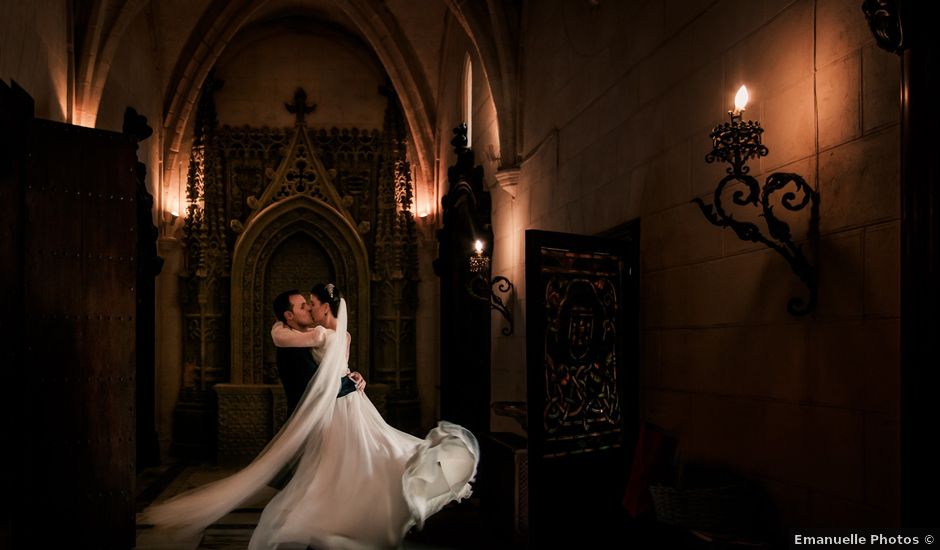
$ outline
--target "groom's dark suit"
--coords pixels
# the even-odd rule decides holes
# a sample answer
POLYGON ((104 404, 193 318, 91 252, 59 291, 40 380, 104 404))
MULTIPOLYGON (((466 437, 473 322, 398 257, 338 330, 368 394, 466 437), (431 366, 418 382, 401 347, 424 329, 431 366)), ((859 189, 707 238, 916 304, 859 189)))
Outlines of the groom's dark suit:
POLYGON ((318 367, 309 349, 305 348, 276 348, 276 362, 278 374, 284 388, 286 396, 288 417, 294 412, 310 380, 318 367))
MULTIPOLYGON (((294 412, 304 393, 308 384, 318 367, 309 348, 276 348, 276 362, 278 373, 285 391, 289 416, 294 412)), ((341 397, 356 390, 356 385, 349 377, 343 377, 337 397, 341 397)))

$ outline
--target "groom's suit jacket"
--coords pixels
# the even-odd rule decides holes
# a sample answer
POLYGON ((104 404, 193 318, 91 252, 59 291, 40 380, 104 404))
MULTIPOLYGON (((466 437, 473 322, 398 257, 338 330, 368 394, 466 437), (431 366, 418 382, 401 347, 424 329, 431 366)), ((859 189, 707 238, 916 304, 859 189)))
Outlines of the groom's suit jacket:
MULTIPOLYGON (((276 351, 276 363, 278 373, 285 391, 289 416, 293 413, 300 401, 309 382, 318 368, 318 365, 314 359, 309 348, 282 348, 278 347, 276 351)), ((355 383, 347 377, 342 377, 342 384, 337 397, 341 397, 356 390, 355 383)))

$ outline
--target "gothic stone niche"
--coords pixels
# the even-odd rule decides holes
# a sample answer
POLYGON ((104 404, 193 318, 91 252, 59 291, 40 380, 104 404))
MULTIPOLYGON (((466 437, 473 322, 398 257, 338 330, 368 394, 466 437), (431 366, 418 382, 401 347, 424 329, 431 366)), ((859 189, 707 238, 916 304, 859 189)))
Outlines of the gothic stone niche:
MULTIPOLYGON (((235 250, 232 274, 232 383, 263 384, 277 381, 271 376, 265 377, 264 367, 265 347, 273 317, 266 295, 266 275, 270 273, 270 261, 283 244, 293 237, 309 239, 322 255, 324 265, 310 267, 312 273, 322 268, 343 291, 347 300, 352 346, 350 352, 350 369, 368 371, 369 314, 368 264, 364 248, 355 231, 344 219, 322 202, 302 195, 296 196, 276 203, 261 213, 245 231, 235 250)), ((320 279, 313 279, 309 286, 320 279)))
POLYGON ((417 410, 414 325, 417 294, 409 290, 417 281, 416 237, 410 212, 411 184, 409 164, 405 156, 407 138, 401 106, 392 90, 385 91, 389 100, 383 129, 307 129, 302 114, 311 110, 301 89, 289 109, 299 115, 295 127, 282 129, 218 126, 213 95, 221 84, 209 77, 199 104, 187 183, 186 256, 181 281, 181 305, 191 336, 184 341, 184 354, 192 379, 181 392, 177 411, 197 411, 176 424, 173 440, 186 439, 193 447, 206 448, 211 435, 203 429, 189 437, 177 437, 191 425, 213 423, 213 390, 218 396, 219 459, 236 461, 272 435, 281 421, 282 390, 275 374, 269 331, 274 319, 270 304, 275 294, 290 287, 306 292, 317 281, 332 280, 344 291, 349 309, 349 330, 353 338, 349 366, 373 377, 367 390, 379 410, 394 398, 417 410), (374 363, 383 366, 380 373, 373 373, 370 349, 373 340, 393 342, 374 363), (382 306, 374 324, 370 283, 380 287, 375 295, 392 309, 382 306), (247 423, 234 417, 252 413, 257 418, 247 423), (388 381, 395 381, 395 394, 386 395, 388 381))
POLYGON ((304 195, 296 195, 274 203, 259 213, 242 233, 234 251, 232 267, 232 383, 215 385, 218 396, 218 459, 220 463, 237 464, 258 453, 284 421, 286 409, 276 374, 269 332, 274 319, 271 303, 278 292, 293 287, 306 292, 316 281, 333 280, 345 293, 349 316, 348 329, 352 336, 349 365, 351 369, 367 371, 370 333, 368 262, 363 244, 348 220, 321 201, 304 195))

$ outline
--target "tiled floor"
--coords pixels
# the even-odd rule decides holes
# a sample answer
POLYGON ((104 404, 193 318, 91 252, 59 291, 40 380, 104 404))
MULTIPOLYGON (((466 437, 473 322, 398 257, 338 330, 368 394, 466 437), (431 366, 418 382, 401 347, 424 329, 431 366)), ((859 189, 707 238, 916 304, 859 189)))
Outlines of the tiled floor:
MULTIPOLYGON (((138 523, 136 550, 242 550, 246 548, 265 504, 275 493, 272 489, 254 500, 233 511, 192 539, 181 541, 171 541, 152 530, 151 526, 138 523)), ((416 549, 512 548, 521 546, 492 540, 480 529, 479 502, 471 498, 463 502, 452 504, 428 520, 423 531, 414 531, 407 536, 404 542, 404 549, 416 549)), ((138 477, 138 492, 137 507, 138 513, 151 503, 164 500, 189 489, 229 475, 235 470, 205 465, 171 464, 147 470, 138 477)))

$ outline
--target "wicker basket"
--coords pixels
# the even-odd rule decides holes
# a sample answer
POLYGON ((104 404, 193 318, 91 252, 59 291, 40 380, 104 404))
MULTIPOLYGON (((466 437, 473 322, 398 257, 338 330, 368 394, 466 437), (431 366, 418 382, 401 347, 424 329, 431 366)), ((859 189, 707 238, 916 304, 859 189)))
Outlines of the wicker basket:
POLYGON ((654 485, 650 489, 657 518, 661 522, 686 528, 721 533, 733 532, 748 524, 748 509, 744 486, 732 485, 702 488, 679 488, 654 485))

